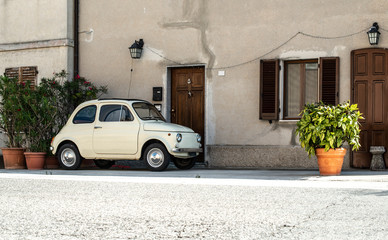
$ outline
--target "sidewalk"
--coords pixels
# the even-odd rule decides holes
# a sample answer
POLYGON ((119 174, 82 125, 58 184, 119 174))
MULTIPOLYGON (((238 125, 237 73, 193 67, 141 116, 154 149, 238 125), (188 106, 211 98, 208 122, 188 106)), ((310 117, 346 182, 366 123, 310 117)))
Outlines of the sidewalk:
POLYGON ((102 170, 98 169, 88 170, 64 170, 60 169, 52 170, 48 169, 40 170, 12 170, 0 169, 0 179, 30 179, 58 180, 69 181, 89 181, 112 182, 139 183, 164 184, 182 184, 248 186, 279 187, 303 187, 326 188, 354 188, 371 189, 388 190, 388 171, 350 170, 342 171, 341 176, 320 176, 318 170, 242 170, 220 169, 210 169, 196 168, 189 170, 181 170, 170 168, 162 172, 153 172, 142 169, 128 169, 102 170))

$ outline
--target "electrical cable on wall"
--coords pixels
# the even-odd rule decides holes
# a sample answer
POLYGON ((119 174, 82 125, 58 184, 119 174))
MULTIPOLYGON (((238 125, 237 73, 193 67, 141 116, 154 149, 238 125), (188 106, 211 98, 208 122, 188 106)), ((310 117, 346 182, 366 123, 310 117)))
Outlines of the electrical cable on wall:
MULTIPOLYGON (((273 49, 260 56, 248 61, 233 65, 223 67, 219 67, 207 68, 209 70, 213 70, 228 69, 237 67, 251 63, 259 60, 275 51, 279 49, 288 43, 299 35, 317 39, 322 39, 329 40, 345 38, 351 37, 365 32, 370 29, 368 28, 370 27, 367 28, 357 32, 346 35, 339 36, 333 37, 329 37, 314 35, 302 32, 298 32, 291 37, 287 40, 273 49)), ((187 63, 180 63, 176 61, 170 59, 158 53, 152 49, 147 47, 146 48, 156 55, 166 60, 178 65, 184 65, 187 63)), ((380 28, 382 30, 388 32, 388 30, 387 30, 380 28)))
POLYGON ((128 86, 127 98, 130 98, 130 92, 132 80, 133 66, 133 58, 131 58, 131 64, 130 77, 129 81, 128 86))

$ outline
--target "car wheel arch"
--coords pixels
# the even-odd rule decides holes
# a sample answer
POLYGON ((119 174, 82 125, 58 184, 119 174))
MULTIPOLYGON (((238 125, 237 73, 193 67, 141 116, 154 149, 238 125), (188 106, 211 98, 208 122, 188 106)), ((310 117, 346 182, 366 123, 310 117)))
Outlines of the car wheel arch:
POLYGON ((77 145, 77 143, 76 145, 73 141, 69 140, 66 140, 64 141, 59 144, 58 143, 57 152, 56 154, 58 154, 58 150, 64 145, 67 144, 71 144, 75 146, 80 154, 82 158, 83 158, 83 157, 77 145))
POLYGON ((167 150, 166 145, 167 144, 165 144, 161 141, 157 139, 151 139, 149 140, 143 144, 141 151, 141 158, 145 157, 144 156, 145 151, 148 146, 154 143, 158 143, 162 144, 167 150))

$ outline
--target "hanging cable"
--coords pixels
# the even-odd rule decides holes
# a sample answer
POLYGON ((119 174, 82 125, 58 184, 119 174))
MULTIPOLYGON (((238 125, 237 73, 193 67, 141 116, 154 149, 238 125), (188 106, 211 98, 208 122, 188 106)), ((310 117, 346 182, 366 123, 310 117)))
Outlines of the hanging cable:
MULTIPOLYGON (((339 36, 333 37, 329 37, 314 35, 302 32, 298 32, 282 43, 276 47, 262 55, 248 61, 240 63, 233 65, 221 67, 216 67, 206 68, 209 70, 213 70, 228 69, 237 67, 257 61, 270 54, 284 46, 299 35, 317 39, 322 39, 329 40, 346 38, 354 36, 360 34, 369 30, 369 27, 367 28, 357 32, 346 35, 339 36)), ((171 62, 178 65, 183 65, 186 63, 180 63, 176 61, 170 59, 158 53, 152 49, 148 47, 145 47, 153 53, 161 58, 171 62)), ((388 30, 387 30, 380 28, 382 30, 388 32, 388 30)))

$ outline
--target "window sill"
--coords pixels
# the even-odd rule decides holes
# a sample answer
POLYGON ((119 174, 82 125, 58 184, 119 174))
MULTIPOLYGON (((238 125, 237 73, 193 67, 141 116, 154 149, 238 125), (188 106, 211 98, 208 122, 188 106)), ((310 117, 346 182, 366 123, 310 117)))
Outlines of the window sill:
POLYGON ((300 120, 298 120, 294 119, 296 120, 279 120, 279 123, 296 123, 300 120))

